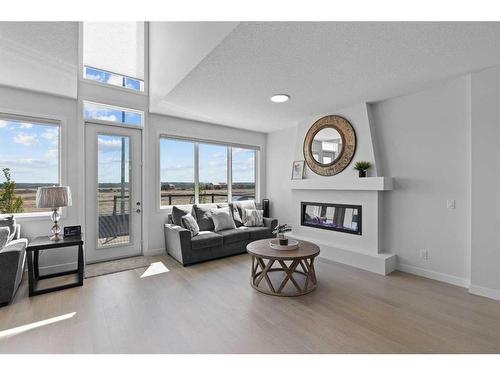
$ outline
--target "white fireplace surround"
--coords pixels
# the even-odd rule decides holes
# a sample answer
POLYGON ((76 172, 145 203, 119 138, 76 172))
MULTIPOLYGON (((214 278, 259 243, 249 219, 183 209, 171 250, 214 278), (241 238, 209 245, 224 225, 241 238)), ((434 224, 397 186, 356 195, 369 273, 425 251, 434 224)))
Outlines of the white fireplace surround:
MULTIPOLYGON (((290 208, 286 219, 294 228, 289 237, 311 241, 319 245, 321 249, 320 257, 339 262, 384 275, 393 271, 396 267, 396 255, 386 253, 382 247, 382 240, 384 217, 382 210, 382 201, 385 194, 389 194, 393 187, 392 178, 381 175, 383 169, 377 157, 376 141, 373 137, 372 125, 370 121, 370 108, 364 103, 356 106, 327 114, 336 114, 347 118, 351 123, 356 131, 357 143, 356 151, 350 166, 336 176, 320 176, 313 173, 310 169, 306 169, 306 178, 302 180, 291 180, 288 184, 291 197, 290 208), (338 204, 358 205, 362 206, 362 216, 363 228, 362 235, 356 235, 306 226, 302 226, 300 222, 302 201, 338 204), (359 178, 352 167, 356 161, 371 161, 373 166, 369 172, 371 177, 359 178)), ((303 145, 304 137, 311 124, 325 114, 319 114, 301 122, 297 128, 295 143, 295 160, 303 159, 303 145)))

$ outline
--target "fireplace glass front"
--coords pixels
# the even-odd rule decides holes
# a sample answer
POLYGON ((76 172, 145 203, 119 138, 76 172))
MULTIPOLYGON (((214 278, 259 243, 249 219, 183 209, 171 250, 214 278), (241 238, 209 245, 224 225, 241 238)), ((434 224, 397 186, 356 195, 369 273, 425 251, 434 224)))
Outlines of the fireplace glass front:
POLYGON ((361 207, 360 205, 352 205, 328 203, 301 202, 301 225, 329 230, 337 231, 359 235, 361 235, 362 224, 361 207))

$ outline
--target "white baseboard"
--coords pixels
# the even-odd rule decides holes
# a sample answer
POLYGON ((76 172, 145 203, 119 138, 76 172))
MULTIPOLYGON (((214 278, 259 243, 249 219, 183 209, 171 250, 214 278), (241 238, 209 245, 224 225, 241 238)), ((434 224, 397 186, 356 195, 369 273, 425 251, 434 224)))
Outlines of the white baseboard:
POLYGON ((468 279, 461 278, 447 274, 433 271, 410 265, 406 264, 398 263, 397 266, 397 270, 413 274, 435 280, 466 288, 468 288, 470 283, 468 279))
POLYGON ((321 250, 319 257, 325 259, 345 264, 382 275, 387 275, 396 269, 396 255, 392 254, 372 254, 346 249, 335 247, 329 244, 319 242, 313 239, 295 235, 288 235, 288 237, 312 242, 317 244, 321 250))
POLYGON ((469 287, 469 293, 480 296, 490 298, 496 300, 500 300, 500 290, 471 284, 469 287))

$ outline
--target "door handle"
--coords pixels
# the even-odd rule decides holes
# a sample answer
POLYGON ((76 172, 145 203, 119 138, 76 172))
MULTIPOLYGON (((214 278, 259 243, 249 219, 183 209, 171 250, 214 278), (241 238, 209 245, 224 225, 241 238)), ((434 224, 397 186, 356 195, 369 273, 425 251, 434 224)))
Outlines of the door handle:
POLYGON ((141 210, 140 209, 136 209, 136 213, 141 213, 141 210))

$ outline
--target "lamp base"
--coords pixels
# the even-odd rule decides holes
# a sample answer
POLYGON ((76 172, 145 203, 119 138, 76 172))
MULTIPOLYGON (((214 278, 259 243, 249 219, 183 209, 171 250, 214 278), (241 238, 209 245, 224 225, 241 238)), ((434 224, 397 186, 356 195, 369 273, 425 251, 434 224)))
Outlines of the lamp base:
POLYGON ((61 229, 58 223, 60 216, 58 210, 58 208, 54 208, 52 214, 51 213, 51 218, 54 224, 51 229, 51 234, 48 238, 53 241, 58 241, 63 239, 63 238, 60 233, 61 233, 61 229))

